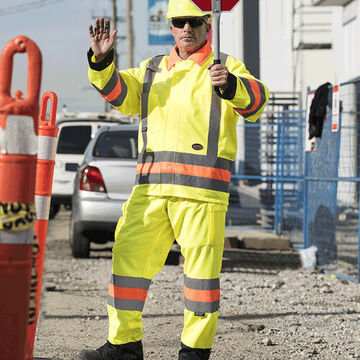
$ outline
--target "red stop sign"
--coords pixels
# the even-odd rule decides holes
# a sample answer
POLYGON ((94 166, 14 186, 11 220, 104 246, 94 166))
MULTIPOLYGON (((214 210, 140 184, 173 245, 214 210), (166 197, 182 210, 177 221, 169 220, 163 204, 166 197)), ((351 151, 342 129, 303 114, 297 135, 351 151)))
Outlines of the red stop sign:
MULTIPOLYGON (((199 9, 205 12, 211 12, 212 10, 212 1, 210 0, 191 0, 199 9)), ((235 5, 240 1, 238 0, 221 0, 221 11, 228 11, 232 10, 235 5)))

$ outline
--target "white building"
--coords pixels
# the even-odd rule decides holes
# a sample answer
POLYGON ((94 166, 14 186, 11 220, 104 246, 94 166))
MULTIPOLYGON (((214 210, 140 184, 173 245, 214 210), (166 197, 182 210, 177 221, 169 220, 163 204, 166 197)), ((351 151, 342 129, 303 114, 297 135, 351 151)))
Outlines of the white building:
MULTIPOLYGON (((304 95, 308 87, 314 89, 326 82, 339 83, 353 79, 360 76, 360 46, 355 45, 360 43, 360 0, 259 0, 259 23, 260 77, 272 91, 300 91, 304 95)), ((221 27, 221 50, 230 53, 240 59, 244 59, 243 20, 243 13, 242 0, 240 0, 232 12, 222 14, 221 27)))
MULTIPOLYGON (((269 88, 271 92, 300 92, 302 100, 301 108, 305 109, 306 94, 308 89, 315 89, 326 82, 338 84, 350 81, 360 77, 360 0, 257 0, 258 4, 258 15, 254 14, 258 19, 259 76, 269 88)), ((357 175, 357 134, 355 130, 357 125, 356 106, 356 99, 358 95, 355 85, 343 86, 340 94, 344 110, 342 120, 343 128, 341 132, 341 155, 339 167, 339 176, 352 177, 357 175)), ((240 0, 232 12, 222 14, 221 27, 221 50, 233 55, 242 60, 249 66, 244 49, 248 40, 244 34, 244 17, 254 17, 251 13, 244 14, 244 2, 254 0, 240 0)), ((238 170, 241 174, 245 162, 252 162, 251 153, 247 154, 247 145, 243 121, 239 120, 238 139, 240 144, 237 158, 238 170)), ((342 203, 351 204, 356 200, 356 194, 355 183, 341 183, 339 187, 338 198, 342 203)))
POLYGON ((339 83, 345 82, 360 77, 360 71, 360 0, 316 0, 319 6, 329 4, 338 5, 333 8, 333 19, 332 23, 333 29, 333 50, 335 65, 335 81, 339 83))

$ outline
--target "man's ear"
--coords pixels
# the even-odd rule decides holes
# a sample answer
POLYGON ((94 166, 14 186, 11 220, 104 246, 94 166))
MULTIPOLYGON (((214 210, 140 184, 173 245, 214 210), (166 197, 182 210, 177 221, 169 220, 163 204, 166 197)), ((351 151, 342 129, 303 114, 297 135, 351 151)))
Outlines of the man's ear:
POLYGON ((173 35, 174 35, 173 28, 173 27, 170 23, 170 30, 173 35))
POLYGON ((211 29, 211 24, 210 23, 206 23, 206 32, 208 35, 211 29))

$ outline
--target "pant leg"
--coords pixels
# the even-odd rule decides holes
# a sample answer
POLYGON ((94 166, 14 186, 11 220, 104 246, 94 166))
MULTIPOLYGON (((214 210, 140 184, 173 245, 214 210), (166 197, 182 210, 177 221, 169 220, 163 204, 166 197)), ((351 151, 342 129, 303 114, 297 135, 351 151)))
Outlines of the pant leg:
POLYGON ((219 275, 221 270, 223 250, 224 245, 226 205, 194 201, 183 199, 172 199, 169 203, 169 217, 185 260, 184 265, 184 294, 185 300, 184 327, 181 339, 185 347, 196 349, 210 349, 213 343, 217 323, 220 295, 219 275))
POLYGON ((111 344, 118 345, 140 341, 143 335, 142 322, 142 313, 148 289, 152 278, 163 266, 174 240, 174 235, 167 214, 167 200, 163 198, 144 195, 138 192, 135 188, 130 198, 124 205, 123 214, 118 223, 115 233, 115 243, 113 249, 113 258, 112 273, 108 299, 109 333, 108 339, 111 344))

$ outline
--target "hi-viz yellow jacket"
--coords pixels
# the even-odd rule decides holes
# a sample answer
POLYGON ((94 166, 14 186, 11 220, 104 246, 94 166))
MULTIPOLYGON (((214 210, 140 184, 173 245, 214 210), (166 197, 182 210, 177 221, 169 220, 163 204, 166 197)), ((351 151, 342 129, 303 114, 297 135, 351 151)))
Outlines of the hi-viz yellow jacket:
POLYGON ((221 54, 222 62, 229 70, 228 86, 219 98, 213 89, 207 67, 213 62, 214 56, 210 44, 206 43, 198 52, 183 60, 178 56, 176 46, 172 50, 169 56, 159 56, 143 61, 138 68, 133 68, 118 72, 113 62, 113 51, 101 62, 95 64, 91 48, 88 53, 89 67, 89 80, 105 99, 124 115, 141 114, 139 133, 139 153, 137 169, 136 184, 145 193, 150 195, 173 196, 227 204, 232 164, 235 158, 237 147, 236 125, 239 115, 252 122, 256 121, 262 112, 268 99, 269 92, 265 85, 250 74, 243 63, 228 55, 221 54))

